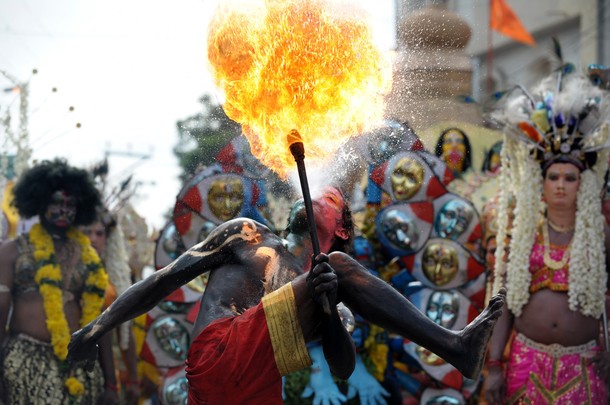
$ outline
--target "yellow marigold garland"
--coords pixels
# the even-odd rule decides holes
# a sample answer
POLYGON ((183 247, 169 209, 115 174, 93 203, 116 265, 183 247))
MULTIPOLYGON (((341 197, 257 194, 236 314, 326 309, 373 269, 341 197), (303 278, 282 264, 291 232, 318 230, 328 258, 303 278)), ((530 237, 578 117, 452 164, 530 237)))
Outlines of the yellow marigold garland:
MULTIPOLYGON (((56 357, 61 361, 66 360, 71 333, 63 309, 63 294, 61 284, 62 279, 61 270, 56 261, 54 246, 52 238, 40 224, 35 224, 30 231, 29 238, 34 248, 34 257, 39 266, 38 270, 35 276, 43 302, 46 318, 46 325, 51 335, 51 343, 56 357)), ((101 312, 106 287, 108 283, 108 278, 97 254, 84 234, 71 227, 66 236, 78 243, 81 249, 81 258, 86 270, 87 276, 85 284, 85 290, 81 298, 81 306, 82 312, 79 326, 84 326, 97 317, 101 312)), ((82 395, 84 391, 84 385, 74 377, 69 377, 64 383, 70 395, 82 395)))
POLYGON ((78 396, 84 394, 84 386, 77 378, 73 377, 69 377, 65 382, 65 386, 68 390, 69 394, 73 396, 78 396))

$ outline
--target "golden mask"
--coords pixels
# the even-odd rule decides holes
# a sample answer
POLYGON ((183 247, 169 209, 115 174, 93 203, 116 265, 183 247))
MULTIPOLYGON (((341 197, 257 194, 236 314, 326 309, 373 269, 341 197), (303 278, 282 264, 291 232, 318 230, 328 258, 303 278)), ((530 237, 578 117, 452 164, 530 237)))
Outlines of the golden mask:
POLYGON ((424 176, 424 169, 418 161, 410 157, 404 157, 399 159, 390 176, 393 195, 395 200, 400 201, 404 201, 413 197, 419 190, 423 184, 424 176))
POLYGON ((458 253, 454 247, 440 243, 433 243, 427 246, 424 251, 422 265, 423 271, 426 277, 437 286, 442 286, 447 284, 453 280, 458 272, 459 266, 458 253))
POLYGON ((242 181, 236 178, 227 178, 216 180, 211 183, 208 194, 208 202, 211 212, 219 218, 220 220, 225 221, 235 218, 241 211, 244 203, 244 193, 242 181))
POLYGON ((420 360, 425 364, 432 366, 439 366, 445 364, 445 361, 440 357, 434 353, 418 345, 415 350, 420 360))

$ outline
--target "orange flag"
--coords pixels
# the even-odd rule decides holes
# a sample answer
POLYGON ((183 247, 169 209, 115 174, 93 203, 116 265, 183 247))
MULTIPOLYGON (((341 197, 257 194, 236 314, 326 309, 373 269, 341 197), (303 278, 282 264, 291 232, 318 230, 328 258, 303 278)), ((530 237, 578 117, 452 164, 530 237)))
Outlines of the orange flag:
POLYGON ((532 36, 524 27, 515 13, 504 0, 490 0, 490 28, 516 41, 521 42, 534 47, 536 46, 535 40, 532 36))

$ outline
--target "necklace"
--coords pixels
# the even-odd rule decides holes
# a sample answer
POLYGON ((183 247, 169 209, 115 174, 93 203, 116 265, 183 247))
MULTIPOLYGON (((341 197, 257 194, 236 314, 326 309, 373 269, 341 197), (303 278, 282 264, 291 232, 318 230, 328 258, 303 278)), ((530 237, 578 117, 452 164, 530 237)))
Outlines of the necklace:
POLYGON ((544 248, 544 252, 543 259, 546 266, 553 270, 557 270, 561 269, 565 267, 570 257, 570 253, 571 249, 572 239, 571 239, 569 244, 565 250, 562 257, 559 261, 552 259, 550 255, 550 245, 549 240, 548 229, 545 222, 542 225, 542 232, 544 248))
MULTIPOLYGON (((47 328, 51 336, 51 342, 55 356, 62 362, 66 360, 70 338, 70 330, 63 308, 64 304, 62 282, 62 273, 52 238, 42 225, 36 223, 29 232, 29 239, 34 249, 33 254, 38 266, 35 277, 43 302, 47 328)), ((104 300, 104 295, 108 282, 108 278, 95 251, 84 234, 72 228, 67 233, 68 239, 80 245, 81 253, 81 259, 86 268, 87 273, 85 286, 81 300, 82 315, 80 321, 81 328, 94 319, 100 314, 104 300)), ((81 395, 84 391, 84 386, 74 376, 70 376, 64 383, 70 395, 81 395)))
POLYGON ((561 226, 554 223, 549 219, 547 219, 547 222, 550 227, 556 232, 561 233, 567 233, 571 232, 575 229, 575 225, 572 225, 568 227, 561 226))

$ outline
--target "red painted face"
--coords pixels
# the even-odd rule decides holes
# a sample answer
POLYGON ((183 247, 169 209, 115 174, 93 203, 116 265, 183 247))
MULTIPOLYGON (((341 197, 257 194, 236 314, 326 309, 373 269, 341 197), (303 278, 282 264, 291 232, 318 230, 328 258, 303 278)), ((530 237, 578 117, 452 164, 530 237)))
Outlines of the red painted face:
POLYGON ((45 220, 51 225, 60 229, 64 229, 70 227, 74 222, 76 215, 76 201, 75 197, 68 194, 62 190, 58 190, 52 194, 50 202, 44 214, 45 220))
MULTIPOLYGON (((332 187, 326 187, 318 197, 312 199, 312 203, 316 225, 316 230, 321 251, 327 253, 338 238, 345 240, 349 239, 349 232, 345 227, 343 217, 343 213, 346 203, 340 191, 332 187)), ((291 233, 305 235, 309 230, 305 206, 302 199, 296 202, 291 211, 289 219, 289 229, 291 233)))
POLYGON ((580 170, 574 165, 570 163, 554 163, 547 170, 544 182, 543 194, 548 206, 555 208, 571 208, 576 209, 576 202, 578 189, 580 182, 580 170))
POLYGON ((455 172, 461 173, 463 169, 465 154, 466 156, 466 142, 464 137, 459 131, 452 130, 446 134, 442 146, 443 156, 448 168, 455 172))
POLYGON ((338 237, 343 239, 347 239, 348 233, 343 222, 343 213, 346 203, 339 190, 332 187, 328 187, 323 190, 322 195, 313 201, 314 213, 316 221, 318 235, 321 241, 338 237))

